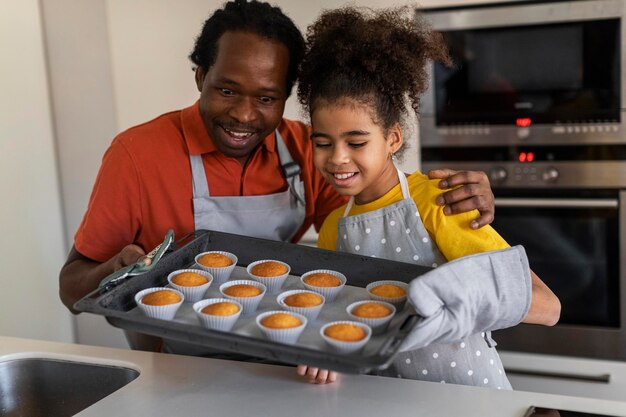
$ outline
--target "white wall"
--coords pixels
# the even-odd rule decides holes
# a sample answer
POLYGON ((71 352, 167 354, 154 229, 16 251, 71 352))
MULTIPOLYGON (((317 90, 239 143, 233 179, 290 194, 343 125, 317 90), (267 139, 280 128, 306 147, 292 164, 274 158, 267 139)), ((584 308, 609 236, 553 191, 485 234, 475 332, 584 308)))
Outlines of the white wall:
POLYGON ((58 273, 65 259, 65 245, 52 119, 50 108, 39 3, 35 0, 5 0, 0 3, 0 190, 2 197, 0 208, 0 257, 2 290, 0 294, 0 335, 63 341, 73 341, 73 328, 69 313, 61 304, 58 297, 58 273))

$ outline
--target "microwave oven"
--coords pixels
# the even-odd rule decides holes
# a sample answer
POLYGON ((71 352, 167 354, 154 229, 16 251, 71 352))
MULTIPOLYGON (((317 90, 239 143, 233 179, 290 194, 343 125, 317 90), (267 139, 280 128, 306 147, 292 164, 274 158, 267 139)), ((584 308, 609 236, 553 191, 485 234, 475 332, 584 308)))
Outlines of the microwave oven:
POLYGON ((450 68, 437 63, 431 67, 429 87, 421 99, 420 138, 422 147, 538 145, 599 144, 626 144, 624 117, 626 109, 626 24, 626 0, 579 0, 551 2, 524 2, 454 8, 420 10, 434 29, 442 33, 448 44, 454 63, 450 68))

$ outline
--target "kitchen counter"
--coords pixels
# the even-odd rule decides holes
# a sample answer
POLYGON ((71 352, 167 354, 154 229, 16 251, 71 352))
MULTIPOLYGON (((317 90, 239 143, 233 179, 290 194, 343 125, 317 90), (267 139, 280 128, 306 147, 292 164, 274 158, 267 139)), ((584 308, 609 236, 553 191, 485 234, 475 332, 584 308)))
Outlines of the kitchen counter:
POLYGON ((501 391, 472 387, 360 375, 341 375, 338 382, 328 385, 311 385, 296 377, 294 368, 288 367, 236 362, 202 358, 144 352, 5 337, 0 336, 0 360, 34 357, 54 358, 82 362, 128 367, 140 371, 140 377, 77 415, 81 416, 106 417, 113 415, 125 415, 159 417, 208 415, 241 416, 266 415, 292 417, 321 416, 341 414, 347 416, 396 415, 400 416, 418 413, 429 416, 522 417, 529 405, 536 405, 626 416, 626 402, 622 402, 517 391, 501 391))

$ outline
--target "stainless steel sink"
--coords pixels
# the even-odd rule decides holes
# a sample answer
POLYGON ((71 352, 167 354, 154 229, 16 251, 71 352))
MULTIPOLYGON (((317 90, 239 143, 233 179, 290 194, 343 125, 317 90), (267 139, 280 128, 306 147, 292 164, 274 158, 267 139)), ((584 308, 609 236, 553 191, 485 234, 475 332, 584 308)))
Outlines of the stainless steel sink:
POLYGON ((18 359, 0 360, 0 415, 4 417, 29 417, 40 416, 53 417, 72 416, 131 382, 139 376, 139 372, 133 369, 121 367, 45 358, 18 359))

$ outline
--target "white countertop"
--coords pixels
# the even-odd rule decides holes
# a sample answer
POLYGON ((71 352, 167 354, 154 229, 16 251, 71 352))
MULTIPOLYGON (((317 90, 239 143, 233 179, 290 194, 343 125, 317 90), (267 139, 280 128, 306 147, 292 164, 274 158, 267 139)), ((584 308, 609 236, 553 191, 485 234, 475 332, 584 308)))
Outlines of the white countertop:
POLYGON ((338 382, 328 385, 311 385, 296 377, 294 368, 173 355, 13 338, 0 336, 0 361, 16 358, 43 357, 128 367, 140 371, 140 376, 129 384, 81 412, 78 416, 95 416, 126 415, 158 417, 209 415, 251 416, 266 415, 292 417, 339 415, 347 416, 400 415, 416 414, 428 416, 503 417, 522 417, 526 409, 531 405, 626 416, 626 402, 622 402, 516 391, 501 391, 448 384, 441 384, 362 375, 341 375, 338 382))

